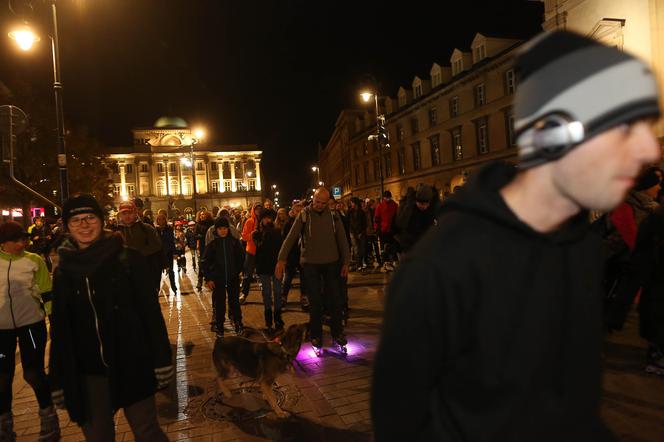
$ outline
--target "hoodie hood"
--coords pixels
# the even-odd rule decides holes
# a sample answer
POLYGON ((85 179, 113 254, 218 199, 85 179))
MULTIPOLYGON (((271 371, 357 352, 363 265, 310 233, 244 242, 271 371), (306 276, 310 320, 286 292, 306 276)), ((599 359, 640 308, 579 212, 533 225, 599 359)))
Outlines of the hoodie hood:
POLYGON ((544 233, 535 230, 527 224, 520 220, 507 204, 500 193, 501 189, 514 179, 518 171, 515 167, 503 162, 492 162, 481 168, 476 174, 472 175, 468 183, 456 193, 445 200, 441 207, 441 213, 443 217, 452 212, 463 212, 487 218, 503 226, 516 230, 529 237, 537 237, 543 240, 555 243, 566 243, 580 240, 588 231, 588 211, 583 211, 571 218, 555 231, 544 233))

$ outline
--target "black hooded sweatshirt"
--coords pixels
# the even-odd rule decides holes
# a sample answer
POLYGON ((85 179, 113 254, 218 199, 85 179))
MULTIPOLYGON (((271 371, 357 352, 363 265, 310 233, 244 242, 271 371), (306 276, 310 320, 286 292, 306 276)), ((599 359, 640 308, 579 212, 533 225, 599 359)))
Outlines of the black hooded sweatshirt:
POLYGON ((375 360, 371 409, 377 441, 566 441, 596 441, 613 440, 599 418, 601 322, 601 258, 599 238, 587 234, 586 213, 580 213, 556 231, 545 234, 537 232, 517 218, 498 193, 515 175, 514 168, 498 162, 482 168, 459 194, 446 201, 437 225, 413 248, 388 288, 382 337, 375 360))

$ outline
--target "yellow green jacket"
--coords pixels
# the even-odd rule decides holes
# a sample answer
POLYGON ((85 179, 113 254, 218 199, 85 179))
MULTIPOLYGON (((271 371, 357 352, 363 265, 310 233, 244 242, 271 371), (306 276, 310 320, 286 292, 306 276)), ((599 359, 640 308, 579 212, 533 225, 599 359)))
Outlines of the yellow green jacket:
POLYGON ((52 289, 52 281, 44 260, 38 255, 25 251, 17 255, 10 255, 0 250, 0 330, 13 329, 38 322, 44 318, 44 313, 50 314, 50 293, 52 289))

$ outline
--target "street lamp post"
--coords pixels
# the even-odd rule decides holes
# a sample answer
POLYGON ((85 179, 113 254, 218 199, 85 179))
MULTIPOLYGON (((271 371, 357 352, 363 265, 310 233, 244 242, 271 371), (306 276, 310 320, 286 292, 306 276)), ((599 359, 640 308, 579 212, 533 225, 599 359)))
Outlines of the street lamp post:
POLYGON ((382 139, 381 139, 384 134, 384 126, 385 116, 380 114, 379 115, 378 93, 364 92, 360 94, 364 102, 367 103, 374 97, 376 120, 376 134, 369 136, 369 140, 374 140, 377 144, 377 149, 379 157, 379 169, 380 191, 379 199, 382 200, 384 191, 383 159, 382 139))
MULTIPOLYGON (((52 0, 51 6, 53 25, 53 34, 51 37, 51 43, 53 67, 53 86, 55 101, 55 107, 57 130, 58 165, 60 185, 60 200, 62 204, 68 197, 69 190, 68 183, 67 157, 66 151, 64 121, 63 102, 62 98, 63 88, 61 78, 59 43, 57 14, 56 1, 52 0)), ((24 51, 30 50, 35 42, 39 41, 39 37, 33 33, 26 24, 19 30, 15 30, 9 33, 9 37, 15 40, 21 49, 24 51)))

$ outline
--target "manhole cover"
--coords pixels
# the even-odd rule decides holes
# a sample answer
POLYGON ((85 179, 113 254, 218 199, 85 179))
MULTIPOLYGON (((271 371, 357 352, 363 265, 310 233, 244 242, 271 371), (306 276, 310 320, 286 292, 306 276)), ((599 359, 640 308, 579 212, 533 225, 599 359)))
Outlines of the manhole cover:
MULTIPOLYGON (((240 421, 262 418, 272 411, 271 407, 263 398, 262 392, 259 387, 251 386, 231 390, 234 395, 230 398, 226 398, 220 393, 210 397, 202 403, 202 412, 205 417, 209 419, 223 421, 223 420, 240 421)), ((286 394, 279 388, 273 388, 272 390, 279 406, 282 407, 286 399, 286 394)))

